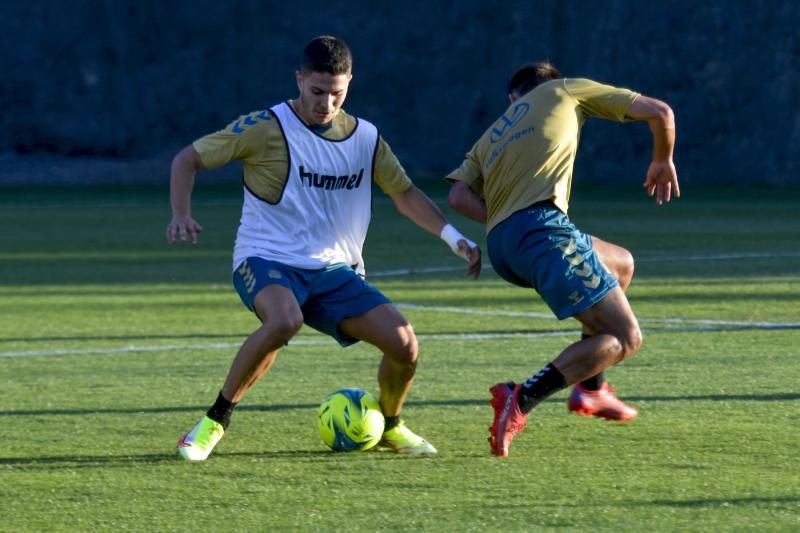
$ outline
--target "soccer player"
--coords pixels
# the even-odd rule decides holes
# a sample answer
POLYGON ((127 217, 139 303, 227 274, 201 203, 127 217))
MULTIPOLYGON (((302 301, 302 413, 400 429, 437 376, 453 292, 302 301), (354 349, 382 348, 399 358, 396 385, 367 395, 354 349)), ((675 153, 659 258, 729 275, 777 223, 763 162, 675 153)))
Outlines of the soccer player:
POLYGON ((235 406, 258 380, 270 370, 280 348, 288 344, 305 323, 347 346, 363 339, 383 352, 378 372, 381 406, 387 424, 380 444, 402 453, 433 454, 437 449, 406 426, 399 416, 416 371, 418 343, 411 325, 381 292, 366 282, 362 250, 370 218, 372 186, 374 181, 393 201, 399 211, 422 228, 442 238, 454 252, 468 261, 467 274, 477 278, 481 264, 480 249, 448 223, 437 206, 413 184, 375 126, 342 110, 351 79, 352 56, 344 40, 323 36, 311 40, 304 49, 301 70, 295 73, 299 97, 241 117, 221 131, 202 137, 179 152, 171 164, 171 195, 172 219, 166 230, 167 242, 188 241, 195 244, 203 227, 192 217, 191 194, 198 168, 215 169, 235 159, 244 162, 244 202, 233 254, 233 283, 244 304, 260 319, 262 325, 245 340, 233 361, 219 395, 206 414, 178 443, 178 452, 185 460, 204 461, 223 435, 235 406))
POLYGON ((627 250, 577 230, 567 216, 571 182, 581 127, 589 116, 619 121, 634 120, 647 121, 654 141, 653 155, 643 187, 658 205, 680 195, 673 157, 675 130, 673 110, 660 100, 586 79, 564 79, 554 65, 542 62, 522 66, 509 78, 507 93, 510 105, 502 116, 490 126, 467 154, 463 164, 445 178, 452 183, 448 203, 461 214, 486 224, 488 253, 495 271, 505 280, 518 286, 535 289, 559 319, 573 317, 582 323, 583 339, 569 346, 541 370, 522 383, 498 383, 490 388, 494 413, 489 440, 493 455, 506 456, 513 437, 525 427, 528 413, 545 398, 571 385, 575 385, 568 401, 568 410, 619 421, 632 420, 637 414, 636 409, 623 403, 604 379, 603 370, 635 354, 642 342, 641 331, 624 292, 633 276, 633 258, 627 250))

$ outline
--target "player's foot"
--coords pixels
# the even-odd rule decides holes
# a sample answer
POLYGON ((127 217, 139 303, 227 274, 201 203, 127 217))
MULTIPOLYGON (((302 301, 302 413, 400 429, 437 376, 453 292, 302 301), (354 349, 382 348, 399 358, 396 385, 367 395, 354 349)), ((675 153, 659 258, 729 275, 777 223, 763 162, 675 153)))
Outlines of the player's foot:
POLYGON ((201 421, 197 423, 191 431, 185 435, 178 441, 177 450, 180 456, 189 461, 201 461, 205 460, 222 437, 224 433, 224 429, 222 425, 206 416, 201 421))
POLYGON ((615 389, 604 382, 600 390, 594 391, 587 390, 579 384, 575 385, 568 401, 568 411, 580 414, 590 415, 616 421, 629 421, 634 419, 638 413, 637 409, 626 404, 614 395, 615 389))
POLYGON ((428 442, 423 438, 417 435, 405 426, 404 422, 400 421, 398 425, 391 429, 384 432, 379 445, 390 448, 400 453, 415 454, 436 454, 437 450, 428 442))
POLYGON ((515 435, 523 430, 526 424, 527 416, 520 411, 517 398, 522 385, 512 383, 498 383, 489 389, 492 394, 491 404, 494 409, 494 416, 493 425, 489 428, 490 434, 489 441, 492 454, 503 457, 508 456, 509 446, 515 435))

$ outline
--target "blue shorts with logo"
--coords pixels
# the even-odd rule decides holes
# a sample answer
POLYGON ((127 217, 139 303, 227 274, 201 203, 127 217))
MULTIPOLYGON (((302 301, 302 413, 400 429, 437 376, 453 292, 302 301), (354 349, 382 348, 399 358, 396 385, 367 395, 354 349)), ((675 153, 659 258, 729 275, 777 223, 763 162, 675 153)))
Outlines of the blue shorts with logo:
POLYGON ((382 304, 391 302, 388 298, 371 285, 348 265, 342 263, 330 265, 322 269, 302 269, 256 257, 249 257, 233 272, 233 284, 243 303, 255 313, 254 300, 259 291, 268 285, 279 284, 292 291, 301 308, 305 323, 315 329, 336 339, 341 346, 350 346, 359 340, 349 336, 339 330, 339 324, 343 319, 361 315, 382 304))
POLYGON ((535 289, 559 319, 571 317, 598 302, 618 285, 618 281, 611 275, 600 261, 593 248, 591 236, 578 230, 565 214, 549 202, 541 202, 515 213, 492 229, 487 236, 487 246, 491 263, 496 272, 505 280, 516 285, 535 289))

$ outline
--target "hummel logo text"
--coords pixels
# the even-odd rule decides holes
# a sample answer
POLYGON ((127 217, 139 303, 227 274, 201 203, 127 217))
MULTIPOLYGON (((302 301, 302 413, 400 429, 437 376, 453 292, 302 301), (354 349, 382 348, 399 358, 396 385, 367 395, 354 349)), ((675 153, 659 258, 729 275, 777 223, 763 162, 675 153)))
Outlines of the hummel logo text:
POLYGON ((328 190, 349 189, 347 190, 357 189, 360 185, 363 177, 364 169, 362 168, 357 174, 340 176, 320 174, 305 170, 304 166, 300 164, 299 173, 302 184, 309 187, 322 188, 328 190))

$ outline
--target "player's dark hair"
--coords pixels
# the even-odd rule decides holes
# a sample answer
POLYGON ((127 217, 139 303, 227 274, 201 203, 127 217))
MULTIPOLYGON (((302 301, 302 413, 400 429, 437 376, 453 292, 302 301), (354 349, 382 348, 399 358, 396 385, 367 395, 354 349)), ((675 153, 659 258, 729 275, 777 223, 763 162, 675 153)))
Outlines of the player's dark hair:
POLYGON ((515 71, 507 83, 507 95, 517 91, 519 96, 526 94, 540 84, 552 80, 561 78, 562 76, 559 70, 550 63, 546 61, 530 63, 524 65, 515 71))
POLYGON ((347 44, 341 39, 327 35, 314 38, 304 48, 302 67, 302 71, 305 73, 317 72, 328 73, 332 75, 349 74, 352 68, 352 57, 351 52, 347 44))

